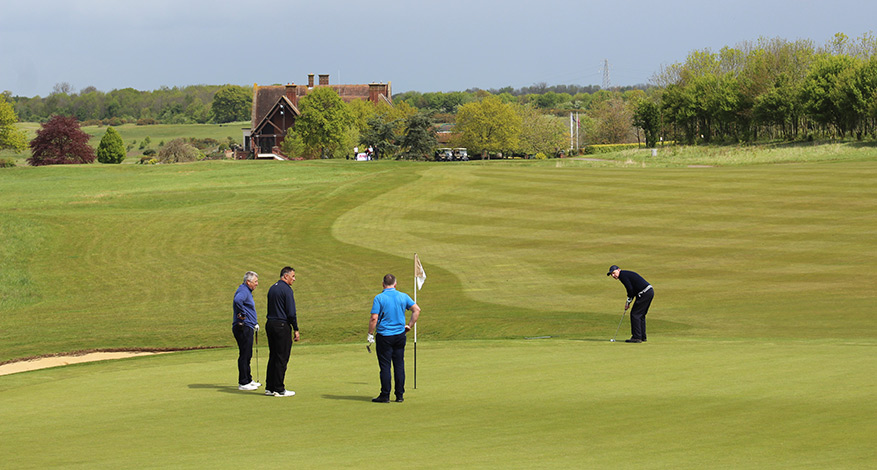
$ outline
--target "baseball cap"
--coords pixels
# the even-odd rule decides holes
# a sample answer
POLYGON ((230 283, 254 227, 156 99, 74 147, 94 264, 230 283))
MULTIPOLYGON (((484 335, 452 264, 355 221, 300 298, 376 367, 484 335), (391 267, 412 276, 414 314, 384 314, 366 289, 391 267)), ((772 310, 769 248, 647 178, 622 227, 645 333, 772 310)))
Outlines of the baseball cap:
POLYGON ((620 269, 619 266, 615 265, 611 265, 607 274, 607 276, 611 275, 614 270, 620 269))

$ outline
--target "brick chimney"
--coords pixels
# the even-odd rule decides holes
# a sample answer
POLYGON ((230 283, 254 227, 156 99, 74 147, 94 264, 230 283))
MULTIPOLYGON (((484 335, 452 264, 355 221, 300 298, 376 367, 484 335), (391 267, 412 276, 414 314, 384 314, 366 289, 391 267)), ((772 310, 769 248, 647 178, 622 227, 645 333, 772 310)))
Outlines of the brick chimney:
POLYGON ((287 98, 297 107, 297 84, 290 83, 285 86, 285 93, 287 98))
POLYGON ((311 73, 309 74, 308 75, 308 88, 313 88, 314 86, 314 75, 315 74, 311 73))
POLYGON ((319 85, 329 85, 329 75, 327 74, 320 74, 319 77, 319 85))

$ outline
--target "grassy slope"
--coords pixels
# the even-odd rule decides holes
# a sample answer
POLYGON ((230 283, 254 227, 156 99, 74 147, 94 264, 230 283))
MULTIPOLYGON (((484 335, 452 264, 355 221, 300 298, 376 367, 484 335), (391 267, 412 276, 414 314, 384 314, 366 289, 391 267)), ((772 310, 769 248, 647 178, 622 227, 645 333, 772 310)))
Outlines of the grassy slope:
POLYGON ((0 420, 14 430, 3 444, 16 451, 9 462, 17 467, 245 467, 262 456, 324 468, 355 468, 393 453, 399 468, 617 467, 680 468, 844 468, 867 466, 874 456, 870 443, 875 427, 873 296, 865 286, 875 285, 875 162, 695 169, 587 168, 581 162, 453 165, 331 162, 208 162, 190 165, 10 169, 0 173, 0 258, 0 359, 97 347, 230 345, 228 300, 246 269, 262 273, 262 285, 256 292, 257 310, 264 313, 264 295, 283 263, 296 265, 300 279, 295 285, 305 341, 294 350, 289 383, 300 395, 287 401, 234 391, 234 350, 208 351, 78 366, 0 377, 0 420), (366 400, 376 392, 376 366, 361 344, 369 300, 384 272, 409 272, 414 250, 425 262, 429 279, 417 299, 423 307, 418 385, 404 405, 376 408, 366 400), (612 262, 642 272, 658 289, 649 322, 651 342, 637 346, 607 343, 621 312, 624 290, 604 273, 612 262), (261 437, 272 426, 295 443, 281 449, 261 437), (553 335, 550 341, 462 341, 458 340, 553 335), (252 431, 244 440, 234 441, 242 419, 252 431))
POLYGON ((605 277, 606 266, 615 263, 640 272, 656 286, 657 295, 650 325, 666 334, 714 337, 873 338, 868 309, 860 308, 874 297, 861 285, 875 285, 873 238, 877 164, 843 163, 715 169, 599 169, 501 165, 450 166, 390 163, 359 165, 341 161, 291 164, 264 162, 219 162, 146 168, 97 166, 10 169, 0 174, 0 184, 8 190, 0 201, 0 224, 4 237, 0 313, 11 327, 0 332, 0 360, 91 347, 225 345, 228 297, 246 269, 262 273, 263 287, 256 291, 257 308, 264 313, 264 292, 284 263, 298 268, 297 294, 307 338, 319 342, 358 341, 363 312, 384 271, 397 273, 405 289, 411 254, 419 251, 430 277, 428 293, 419 299, 423 307, 440 313, 424 323, 423 335, 440 339, 521 337, 527 335, 588 336, 604 331, 607 320, 619 316, 624 296, 621 286, 605 277))

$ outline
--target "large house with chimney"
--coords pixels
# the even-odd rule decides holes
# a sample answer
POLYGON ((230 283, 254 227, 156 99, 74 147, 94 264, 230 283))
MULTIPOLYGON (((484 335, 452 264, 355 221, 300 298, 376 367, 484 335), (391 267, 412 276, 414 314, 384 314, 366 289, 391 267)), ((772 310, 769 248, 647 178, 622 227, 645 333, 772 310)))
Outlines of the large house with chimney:
POLYGON ((253 94, 251 127, 243 130, 245 152, 251 153, 257 158, 264 154, 264 158, 282 158, 277 151, 288 130, 293 127, 300 114, 298 107, 299 99, 316 87, 329 87, 335 90, 343 101, 366 100, 376 104, 382 101, 392 105, 390 83, 373 83, 358 85, 329 85, 329 74, 320 74, 318 83, 314 84, 314 74, 308 74, 308 85, 297 85, 293 83, 283 85, 261 86, 254 84, 253 94))

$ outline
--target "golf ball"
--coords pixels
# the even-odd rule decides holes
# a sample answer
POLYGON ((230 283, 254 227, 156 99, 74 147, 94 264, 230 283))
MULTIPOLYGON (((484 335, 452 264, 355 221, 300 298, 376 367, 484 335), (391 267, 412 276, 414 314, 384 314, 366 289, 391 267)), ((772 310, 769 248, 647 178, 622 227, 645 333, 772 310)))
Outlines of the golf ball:
POLYGON ((610 342, 615 342, 615 339, 610 339, 610 342))

